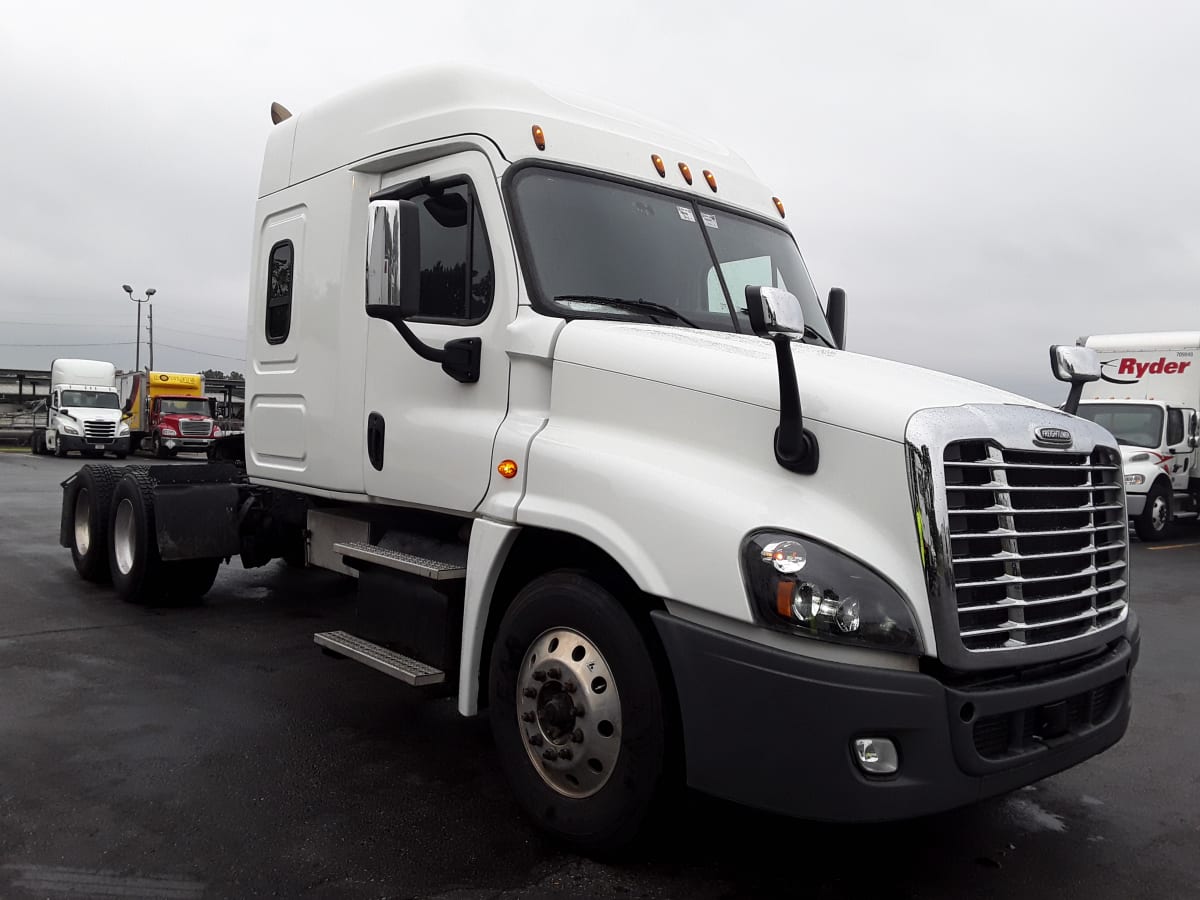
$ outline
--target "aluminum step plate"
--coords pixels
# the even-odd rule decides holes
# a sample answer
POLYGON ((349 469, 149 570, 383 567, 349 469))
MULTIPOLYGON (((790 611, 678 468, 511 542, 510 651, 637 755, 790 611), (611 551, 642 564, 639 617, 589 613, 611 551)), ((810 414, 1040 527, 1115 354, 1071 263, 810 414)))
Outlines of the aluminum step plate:
POLYGON ((334 550, 345 558, 352 558, 416 575, 425 578, 436 581, 465 579, 466 568, 458 564, 429 559, 361 542, 346 542, 333 544, 334 550))
POLYGON ((413 686, 422 686, 445 682, 445 673, 441 670, 343 631, 313 634, 315 643, 362 663, 413 686))

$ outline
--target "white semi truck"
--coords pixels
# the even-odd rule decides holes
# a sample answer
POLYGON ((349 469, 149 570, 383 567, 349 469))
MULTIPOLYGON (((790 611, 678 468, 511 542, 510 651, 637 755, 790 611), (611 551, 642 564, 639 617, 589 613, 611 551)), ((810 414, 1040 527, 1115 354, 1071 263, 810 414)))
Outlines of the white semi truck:
POLYGON ((1080 338, 1078 344, 1094 349, 1101 357, 1101 378, 1087 385, 1077 414, 1101 425, 1113 434, 1121 446, 1128 511, 1140 538, 1148 542, 1162 539, 1176 520, 1196 520, 1200 507, 1200 332, 1172 332, 1096 335, 1080 338))
POLYGON ((129 452, 129 429, 123 422, 114 365, 105 361, 74 359, 56 359, 52 362, 50 394, 45 406, 46 423, 36 425, 31 436, 31 452, 42 455, 52 454, 62 457, 75 450, 85 456, 99 457, 109 453, 123 459, 129 452))
MULTIPOLYGON (((845 298, 836 288, 823 310, 778 201, 741 160, 719 144, 491 73, 436 69, 382 81, 295 116, 275 105, 256 209, 249 311, 246 434, 218 441, 209 464, 120 469, 89 464, 64 486, 61 539, 82 574, 134 602, 192 602, 208 589, 223 559, 257 567, 278 556, 358 577, 355 617, 314 637, 327 652, 359 661, 411 685, 451 690, 462 715, 488 714, 502 768, 532 819, 566 841, 595 850, 630 840, 677 783, 768 810, 831 821, 885 820, 921 815, 1011 790, 1084 761, 1124 734, 1139 640, 1127 584, 1127 532, 1119 449, 1102 427, 989 387, 844 350, 845 298)), ((1084 350, 1060 348, 1060 376, 1089 378, 1084 350)))

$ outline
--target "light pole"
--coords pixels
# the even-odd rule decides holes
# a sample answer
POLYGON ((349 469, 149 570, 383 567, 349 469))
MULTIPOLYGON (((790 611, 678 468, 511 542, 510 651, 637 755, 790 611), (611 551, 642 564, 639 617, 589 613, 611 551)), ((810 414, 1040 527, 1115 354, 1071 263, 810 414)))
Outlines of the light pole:
POLYGON ((122 288, 137 305, 137 322, 135 360, 135 371, 140 371, 140 333, 141 305, 146 302, 156 293, 156 289, 152 288, 147 289, 143 298, 136 298, 133 293, 133 289, 130 285, 126 284, 122 288))

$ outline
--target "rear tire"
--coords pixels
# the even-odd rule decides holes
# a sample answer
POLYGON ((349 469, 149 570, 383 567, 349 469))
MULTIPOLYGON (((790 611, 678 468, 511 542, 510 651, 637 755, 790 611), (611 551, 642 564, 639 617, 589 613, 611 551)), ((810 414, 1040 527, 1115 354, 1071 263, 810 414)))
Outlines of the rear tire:
POLYGON ((112 466, 88 464, 81 468, 74 480, 67 487, 63 503, 70 512, 72 527, 70 534, 72 558, 77 571, 84 580, 95 583, 103 583, 109 581, 108 533, 113 493, 120 475, 112 466))
POLYGON ((1158 482, 1152 488, 1147 498, 1143 511, 1135 521, 1135 528, 1140 539, 1144 542, 1154 542, 1164 539, 1170 529, 1172 520, 1170 492, 1162 482, 1158 482))
POLYGON ((491 727, 501 765, 521 805, 540 827, 576 848, 595 853, 611 852, 633 841, 658 807, 669 783, 666 714, 663 689, 647 641, 635 621, 608 590, 581 574, 558 571, 536 579, 522 590, 502 619, 493 647, 489 679, 491 727))
POLYGON ((123 600, 137 604, 157 603, 165 599, 163 580, 164 567, 158 552, 154 515, 154 483, 143 467, 127 467, 113 492, 109 531, 109 567, 114 588, 123 600))

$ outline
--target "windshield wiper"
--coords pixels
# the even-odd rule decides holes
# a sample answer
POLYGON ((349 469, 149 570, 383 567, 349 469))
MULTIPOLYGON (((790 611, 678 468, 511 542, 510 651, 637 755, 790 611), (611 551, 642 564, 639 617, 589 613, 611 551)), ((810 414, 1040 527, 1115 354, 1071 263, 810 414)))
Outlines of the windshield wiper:
POLYGON ((595 295, 558 295, 553 298, 556 302, 561 301, 594 303, 598 305, 606 305, 638 311, 653 319, 655 315, 666 315, 692 328, 700 327, 679 311, 666 305, 640 299, 636 300, 631 300, 624 298, 595 295))

